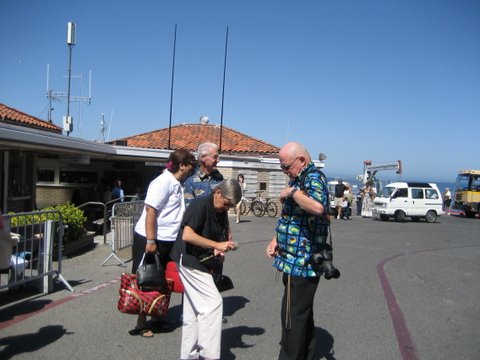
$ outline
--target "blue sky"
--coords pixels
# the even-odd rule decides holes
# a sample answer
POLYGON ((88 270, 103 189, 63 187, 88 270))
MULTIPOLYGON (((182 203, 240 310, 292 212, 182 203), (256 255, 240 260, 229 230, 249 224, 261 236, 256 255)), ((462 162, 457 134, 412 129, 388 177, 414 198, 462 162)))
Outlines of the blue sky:
MULTIPOLYGON (((105 133, 109 140, 168 127, 174 27, 177 23, 177 36, 172 124, 196 123, 202 115, 208 116, 211 123, 220 124, 225 37, 226 27, 230 27, 223 124, 278 146, 292 140, 303 142, 315 159, 321 151, 328 156, 325 169, 328 176, 352 176, 362 173, 364 159, 380 165, 402 159, 404 166, 403 178, 408 180, 453 181, 459 169, 480 167, 478 140, 480 118, 480 2, 476 0, 391 0, 231 1, 145 1, 66 1, 0 0, 0 102, 47 120, 47 63, 50 67, 50 88, 55 91, 67 92, 68 49, 66 42, 66 23, 73 20, 77 26, 77 43, 72 52, 71 96, 88 96, 88 72, 92 71, 92 105, 72 103, 70 112, 74 119, 73 136, 99 140, 102 112, 109 127, 105 133)), ((65 100, 54 103, 53 120, 59 126, 67 108, 65 100)), ((397 180, 394 172, 384 172, 383 177, 397 180)))

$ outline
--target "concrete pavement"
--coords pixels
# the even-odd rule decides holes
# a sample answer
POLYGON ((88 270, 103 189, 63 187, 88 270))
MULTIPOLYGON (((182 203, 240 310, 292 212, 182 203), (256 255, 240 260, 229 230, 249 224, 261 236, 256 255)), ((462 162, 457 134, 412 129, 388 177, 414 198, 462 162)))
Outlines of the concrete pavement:
MULTIPOLYGON (((315 321, 320 342, 318 359, 380 359, 384 360, 411 359, 480 359, 480 344, 476 336, 480 317, 480 260, 480 220, 448 216, 441 217, 436 224, 384 222, 354 216, 350 221, 334 220, 332 224, 334 247, 334 265, 343 273, 339 280, 320 280, 315 303, 315 321)), ((170 333, 158 333, 151 339, 129 336, 128 331, 135 326, 135 316, 122 314, 116 308, 120 274, 125 270, 113 258, 104 266, 100 266, 110 253, 110 245, 103 245, 103 240, 95 249, 63 262, 63 275, 76 290, 73 295, 60 283, 56 283, 56 291, 46 295, 33 293, 27 290, 0 294, 0 359, 7 359, 163 359, 178 359, 182 329, 177 321, 170 333)), ((227 254, 224 273, 232 278, 236 288, 224 293, 224 314, 228 321, 223 327, 222 342, 222 359, 277 359, 280 334, 280 304, 283 288, 279 277, 264 254, 267 243, 272 237, 275 219, 246 217, 237 225, 231 217, 231 224, 235 240, 241 245, 238 251, 227 254)), ((169 315, 171 320, 178 319, 181 312, 181 297, 173 293, 169 315)), ((130 249, 119 252, 121 259, 130 259, 130 249)))

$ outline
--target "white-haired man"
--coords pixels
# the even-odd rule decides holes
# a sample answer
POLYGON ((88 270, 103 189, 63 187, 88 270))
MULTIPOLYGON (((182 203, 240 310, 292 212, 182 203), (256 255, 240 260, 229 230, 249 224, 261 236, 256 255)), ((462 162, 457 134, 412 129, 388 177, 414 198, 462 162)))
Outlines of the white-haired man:
POLYGON ((206 142, 199 145, 196 156, 198 161, 198 166, 195 172, 188 178, 186 180, 184 184, 184 191, 185 205, 188 206, 192 200, 198 197, 206 196, 211 193, 214 186, 221 182, 224 178, 217 168, 217 164, 219 160, 218 146, 215 144, 210 142, 206 142))

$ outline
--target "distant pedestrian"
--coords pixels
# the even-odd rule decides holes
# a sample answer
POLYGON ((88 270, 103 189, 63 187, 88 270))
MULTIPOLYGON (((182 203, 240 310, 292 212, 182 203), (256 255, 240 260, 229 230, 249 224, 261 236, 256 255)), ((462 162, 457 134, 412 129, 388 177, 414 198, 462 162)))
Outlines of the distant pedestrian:
POLYGON ((373 198, 374 199, 376 195, 376 193, 374 186, 373 188, 374 183, 371 180, 367 182, 362 191, 363 195, 362 207, 362 211, 361 213, 363 217, 372 217, 373 198))
POLYGON ((345 186, 342 179, 338 179, 338 182, 336 186, 335 184, 335 191, 334 206, 336 210, 337 215, 337 219, 341 219, 342 205, 344 198, 345 186))
POLYGON ((447 187, 446 186, 444 193, 442 194, 443 200, 443 204, 444 210, 450 208, 451 202, 451 193, 449 188, 447 187))
POLYGON ((122 187, 122 180, 118 179, 114 181, 114 187, 112 190, 112 199, 119 199, 121 203, 122 202, 124 201, 124 191, 122 187))
POLYGON ((362 192, 361 190, 357 192, 356 197, 356 214, 357 216, 361 216, 362 206, 363 197, 362 196, 362 192))
POLYGON ((351 192, 350 187, 346 187, 344 194, 345 202, 346 200, 347 204, 343 215, 345 220, 349 220, 350 219, 350 215, 352 215, 352 209, 351 209, 353 202, 354 198, 352 193, 351 192))
MULTIPOLYGON (((243 198, 245 193, 246 187, 246 183, 243 174, 238 174, 237 179, 241 187, 242 193, 242 200, 243 198)), ((240 223, 240 209, 242 202, 243 201, 240 201, 235 208, 236 216, 236 223, 240 223)))

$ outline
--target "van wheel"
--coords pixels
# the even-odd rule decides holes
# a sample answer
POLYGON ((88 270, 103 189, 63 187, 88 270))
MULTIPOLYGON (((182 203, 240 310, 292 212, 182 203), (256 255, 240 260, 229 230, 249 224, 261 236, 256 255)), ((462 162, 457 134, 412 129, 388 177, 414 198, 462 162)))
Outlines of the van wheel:
POLYGON ((426 222, 430 223, 434 223, 436 221, 437 215, 435 211, 431 210, 429 210, 426 214, 425 218, 426 222))
POLYGON ((389 216, 387 215, 382 214, 381 213, 380 218, 382 221, 387 221, 389 220, 389 216))
POLYGON ((418 222, 420 219, 420 217, 419 217, 413 216, 415 217, 411 217, 411 220, 414 222, 418 222))
POLYGON ((465 216, 469 218, 474 218, 476 214, 475 212, 471 211, 465 211, 465 216))
POLYGON ((405 212, 401 210, 397 210, 394 215, 395 221, 400 222, 406 221, 405 220, 406 216, 405 212))

